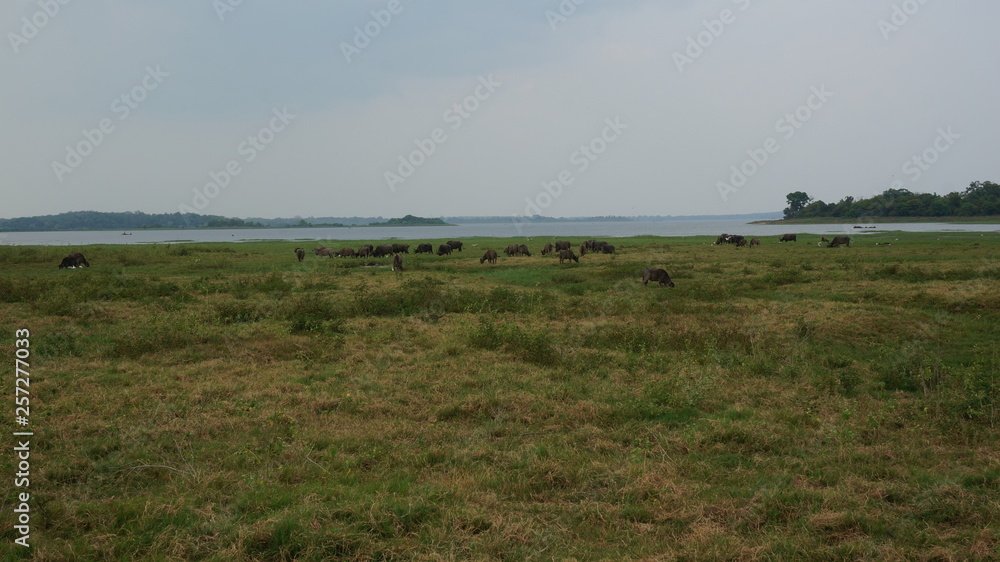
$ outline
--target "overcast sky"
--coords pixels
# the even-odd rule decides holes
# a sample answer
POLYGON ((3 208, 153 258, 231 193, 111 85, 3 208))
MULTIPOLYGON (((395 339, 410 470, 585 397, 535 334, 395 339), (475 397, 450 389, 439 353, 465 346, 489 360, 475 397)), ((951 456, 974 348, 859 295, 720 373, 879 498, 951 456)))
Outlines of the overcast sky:
POLYGON ((991 1, 895 0, 679 0, 675 1, 519 0, 500 2, 409 0, 280 2, 273 0, 13 0, 0 7, 3 130, 0 140, 0 218, 80 210, 166 212, 185 210, 236 217, 518 215, 537 213, 550 216, 731 214, 782 210, 787 193, 800 190, 828 202, 874 195, 891 187, 944 194, 979 180, 1000 181, 1000 3, 991 1))

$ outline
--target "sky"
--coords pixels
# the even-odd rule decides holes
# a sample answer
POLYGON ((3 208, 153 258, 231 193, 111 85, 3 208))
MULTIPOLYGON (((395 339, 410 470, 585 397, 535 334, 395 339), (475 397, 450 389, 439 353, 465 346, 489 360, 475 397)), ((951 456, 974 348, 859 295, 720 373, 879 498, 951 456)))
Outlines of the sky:
POLYGON ((829 202, 875 195, 891 188, 942 194, 963 189, 974 181, 1000 181, 1000 34, 1000 3, 977 0, 847 0, 812 2, 789 0, 514 0, 502 2, 409 0, 280 2, 273 0, 12 0, 0 8, 0 114, 0 219, 75 211, 193 212, 234 217, 385 216, 501 216, 708 215, 781 211, 791 191, 829 202))

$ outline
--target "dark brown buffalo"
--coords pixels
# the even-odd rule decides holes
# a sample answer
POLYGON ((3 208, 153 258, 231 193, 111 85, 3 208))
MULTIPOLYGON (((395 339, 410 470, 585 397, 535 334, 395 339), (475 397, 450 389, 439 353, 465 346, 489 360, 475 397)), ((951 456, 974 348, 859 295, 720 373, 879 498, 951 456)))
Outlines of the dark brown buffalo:
POLYGON ((340 250, 336 255, 339 257, 356 257, 356 252, 352 248, 346 247, 340 250))
POLYGON ((373 255, 374 248, 371 244, 367 244, 360 247, 356 254, 356 257, 369 257, 373 255))
POLYGON ((604 241, 598 241, 593 244, 592 251, 594 253, 604 253, 604 247, 608 245, 608 243, 604 241))
POLYGON ((740 239, 735 242, 736 246, 739 247, 743 247, 747 246, 747 242, 745 238, 741 237, 740 238, 740 239))
POLYGON ((439 256, 447 255, 451 255, 453 248, 451 245, 446 243, 447 244, 440 244, 437 254, 439 256))
POLYGON ((496 251, 491 249, 492 250, 487 250, 483 257, 479 260, 481 264, 488 262, 492 264, 496 264, 498 260, 498 255, 496 251))
POLYGON ((723 232, 716 240, 714 244, 716 245, 720 245, 726 243, 728 243, 729 235, 724 233, 723 232))
POLYGON ((313 250, 315 255, 320 256, 325 256, 332 257, 334 254, 333 250, 325 247, 320 247, 313 250))
POLYGON ((453 250, 457 250, 461 252, 462 250, 463 244, 461 241, 451 240, 453 241, 448 241, 447 244, 452 247, 453 250))
POLYGON ((760 239, 756 238, 754 238, 750 240, 749 244, 749 248, 760 247, 761 242, 760 239))
POLYGON ((403 271, 402 261, 402 257, 399 253, 395 253, 393 257, 392 266, 392 271, 403 271))
POLYGON ((829 248, 838 247, 844 245, 850 248, 851 237, 842 235, 840 236, 835 236, 830 242, 828 246, 829 248))
POLYGON ((422 243, 417 246, 415 253, 419 254, 424 253, 433 253, 433 246, 428 243, 422 243))
POLYGON ((521 250, 521 246, 516 244, 512 244, 507 246, 504 250, 505 255, 508 257, 518 256, 522 255, 521 250))
POLYGON ((305 253, 304 249, 300 248, 295 248, 294 252, 297 257, 298 261, 301 262, 303 261, 305 254, 305 253))
POLYGON ((616 250, 615 246, 610 244, 604 243, 600 248, 600 252, 606 254, 615 254, 616 250))
POLYGON ((547 255, 553 253, 554 249, 553 244, 551 243, 546 243, 541 252, 542 255, 547 255))
POLYGON ((409 245, 407 244, 397 243, 393 243, 392 248, 394 253, 404 253, 409 254, 409 249, 408 251, 409 245))
POLYGON ((559 251, 559 262, 560 264, 567 260, 572 260, 578 263, 580 259, 574 254, 572 250, 568 249, 564 249, 559 251))
POLYGON ((598 242, 594 239, 589 239, 591 240, 588 240, 583 243, 587 250, 591 252, 595 252, 595 244, 598 242))
POLYGON ((394 253, 391 245, 383 244, 378 246, 374 249, 372 253, 372 257, 378 258, 392 255, 394 253))
POLYGON ((85 258, 82 253, 74 252, 69 254, 60 261, 59 269, 68 268, 87 267, 91 266, 85 258))
POLYGON ((557 252, 563 250, 571 250, 571 245, 570 241, 556 241, 554 247, 557 252))
POLYGON ((582 243, 579 247, 579 253, 581 257, 587 254, 588 252, 588 248, 586 243, 582 243))
POLYGON ((523 256, 531 256, 531 254, 527 246, 523 244, 522 244, 518 246, 519 254, 523 256))
POLYGON ((643 270, 642 278, 642 282, 645 287, 650 280, 657 282, 660 285, 664 285, 671 288, 675 286, 668 274, 664 269, 656 268, 647 268, 643 270))
POLYGON ((779 242, 786 242, 790 241, 795 242, 797 241, 797 237, 796 234, 784 234, 779 238, 779 242))

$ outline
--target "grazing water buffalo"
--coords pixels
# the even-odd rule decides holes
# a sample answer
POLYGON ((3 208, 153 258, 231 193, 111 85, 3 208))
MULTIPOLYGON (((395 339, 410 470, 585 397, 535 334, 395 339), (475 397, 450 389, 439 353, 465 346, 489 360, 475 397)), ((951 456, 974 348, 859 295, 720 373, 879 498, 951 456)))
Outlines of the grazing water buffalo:
POLYGON ((848 236, 842 236, 835 236, 831 242, 826 246, 831 248, 835 247, 839 247, 841 245, 845 245, 850 248, 850 242, 851 238, 848 236))
POLYGON ((408 244, 394 243, 392 247, 394 253, 404 253, 409 254, 409 249, 408 251, 409 246, 408 244))
POLYGON ((671 288, 675 286, 668 274, 664 269, 656 268, 647 268, 643 270, 642 278, 642 282, 645 287, 650 280, 657 282, 660 285, 664 285, 671 288))
POLYGON ((531 254, 527 246, 523 244, 522 244, 518 246, 519 255, 531 257, 531 254))
POLYGON ((600 252, 606 254, 615 254, 616 250, 615 246, 607 243, 603 243, 600 247, 600 252))
POLYGON ((593 253, 603 253, 604 247, 608 245, 608 243, 604 241, 598 241, 593 244, 592 249, 593 253))
POLYGON ((315 255, 320 256, 325 256, 332 257, 334 254, 333 250, 325 247, 320 247, 313 250, 315 255))
POLYGON ((383 257, 391 255, 394 253, 391 245, 383 244, 376 247, 372 253, 372 257, 383 257))
POLYGON ((717 237, 717 238, 714 244, 715 245, 720 245, 728 242, 729 235, 724 233, 717 237))
POLYGON ((572 260, 578 263, 580 259, 574 254, 572 250, 569 249, 559 250, 559 262, 560 264, 567 260, 572 260))
POLYGON ((542 255, 547 255, 554 252, 554 248, 552 243, 546 243, 543 248, 541 252, 542 255))
POLYGON ((371 244, 367 244, 360 247, 356 254, 356 257, 369 257, 373 255, 374 248, 371 244))
POLYGON ((446 243, 447 244, 440 244, 437 254, 439 256, 447 255, 451 255, 453 248, 451 245, 446 243))
POLYGON ((294 252, 297 257, 298 261, 301 262, 303 261, 305 254, 305 253, 304 249, 300 248, 295 248, 294 252))
POLYGON ((69 254, 60 261, 62 262, 58 265, 59 269, 68 268, 87 267, 91 266, 82 253, 75 252, 69 254))
POLYGON ((340 250, 336 255, 339 257, 356 257, 357 254, 352 248, 346 247, 340 250))
POLYGON ((756 238, 752 238, 754 239, 751 239, 749 244, 750 248, 759 247, 761 243, 760 239, 756 238))
POLYGON ((422 243, 417 246, 415 253, 419 254, 424 253, 433 253, 433 248, 431 244, 427 243, 422 243))
POLYGON ((461 241, 451 240, 453 241, 448 241, 447 244, 454 250, 462 251, 463 244, 461 241))
POLYGON ((741 237, 740 239, 735 242, 737 243, 735 243, 737 247, 743 247, 747 246, 747 242, 746 239, 741 237))
POLYGON ((784 234, 779 238, 779 242, 787 242, 789 241, 796 242, 797 240, 796 234, 784 234))
POLYGON ((483 257, 480 260, 481 265, 487 261, 492 264, 496 264, 498 259, 497 251, 490 249, 492 250, 487 250, 483 257))
POLYGON ((516 244, 512 244, 507 246, 504 250, 505 255, 509 257, 518 256, 524 255, 525 246, 516 244))
POLYGON ((581 257, 585 255, 588 251, 588 248, 586 243, 582 243, 579 247, 579 253, 581 257))
POLYGON ((403 271, 402 261, 402 257, 399 253, 395 253, 393 257, 392 266, 392 271, 403 271))
POLYGON ((556 251, 566 250, 570 250, 572 244, 568 241, 556 241, 554 247, 556 251))

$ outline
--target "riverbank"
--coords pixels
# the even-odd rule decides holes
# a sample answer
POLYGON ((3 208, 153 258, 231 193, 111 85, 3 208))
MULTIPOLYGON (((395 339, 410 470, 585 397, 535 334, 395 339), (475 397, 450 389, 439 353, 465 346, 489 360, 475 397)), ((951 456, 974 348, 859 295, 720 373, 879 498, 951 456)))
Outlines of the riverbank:
POLYGON ((961 217, 956 216, 942 217, 823 217, 800 219, 785 219, 752 221, 748 224, 775 225, 837 224, 854 223, 861 225, 879 224, 922 223, 950 223, 973 224, 1000 224, 1000 215, 961 217))

